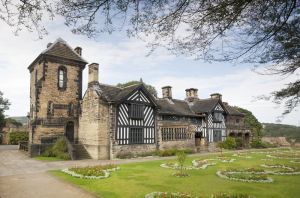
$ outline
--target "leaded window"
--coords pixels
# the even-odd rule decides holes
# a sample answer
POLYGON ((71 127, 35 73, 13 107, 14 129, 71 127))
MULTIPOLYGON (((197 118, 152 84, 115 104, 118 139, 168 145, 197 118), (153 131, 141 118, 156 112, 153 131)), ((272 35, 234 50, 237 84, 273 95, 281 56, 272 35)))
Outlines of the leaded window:
POLYGON ((130 128, 129 133, 129 144, 143 144, 144 142, 144 135, 143 128, 130 128))
POLYGON ((144 117, 144 105, 140 104, 130 104, 129 107, 129 117, 133 119, 143 119, 144 117))
POLYGON ((67 83, 67 71, 65 67, 61 66, 60 68, 59 66, 58 73, 58 87, 61 91, 62 90, 66 89, 67 83))
POLYGON ((48 102, 47 115, 49 116, 53 116, 54 114, 54 105, 52 101, 50 101, 48 102))
POLYGON ((221 112, 214 112, 214 115, 213 113, 214 117, 213 118, 214 122, 222 122, 223 116, 221 112))

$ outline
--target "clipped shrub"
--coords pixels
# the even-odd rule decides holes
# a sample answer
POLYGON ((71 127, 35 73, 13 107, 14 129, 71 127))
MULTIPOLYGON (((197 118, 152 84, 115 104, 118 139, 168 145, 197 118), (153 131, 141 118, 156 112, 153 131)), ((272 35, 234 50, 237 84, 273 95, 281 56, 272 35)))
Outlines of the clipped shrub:
POLYGON ((135 157, 133 153, 127 152, 121 152, 117 154, 116 157, 116 158, 123 159, 127 159, 134 158, 135 157))
POLYGON ((61 137, 57 139, 54 145, 48 148, 42 155, 42 156, 47 157, 56 157, 61 159, 68 160, 71 158, 68 152, 68 149, 67 144, 64 138, 62 137, 61 137))
POLYGON ((21 132, 13 132, 9 133, 9 144, 17 145, 20 141, 28 141, 29 139, 29 134, 28 132, 24 132, 20 131, 21 132))
POLYGON ((236 148, 242 148, 243 146, 243 141, 241 137, 237 137, 236 139, 235 137, 236 144, 236 148))

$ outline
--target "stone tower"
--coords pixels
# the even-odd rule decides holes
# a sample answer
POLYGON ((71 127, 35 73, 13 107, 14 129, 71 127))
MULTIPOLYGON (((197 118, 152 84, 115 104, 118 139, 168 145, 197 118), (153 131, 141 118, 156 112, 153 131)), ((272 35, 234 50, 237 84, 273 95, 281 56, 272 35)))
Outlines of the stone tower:
POLYGON ((76 142, 78 135, 78 119, 80 108, 80 102, 82 98, 82 72, 87 63, 81 56, 82 50, 79 46, 73 50, 65 41, 59 38, 53 43, 49 43, 44 51, 32 62, 28 68, 30 72, 30 122, 29 149, 32 156, 40 152, 41 145, 53 142, 59 136, 65 136, 72 142, 76 142))

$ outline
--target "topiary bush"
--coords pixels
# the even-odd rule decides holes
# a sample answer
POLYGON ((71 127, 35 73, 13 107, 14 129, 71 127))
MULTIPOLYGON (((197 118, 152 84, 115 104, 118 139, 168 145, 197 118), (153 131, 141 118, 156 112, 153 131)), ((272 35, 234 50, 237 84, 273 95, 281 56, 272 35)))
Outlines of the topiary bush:
POLYGON ((21 132, 13 132, 9 133, 9 144, 17 145, 20 141, 27 141, 29 140, 29 136, 28 132, 23 132, 19 131, 21 132))
POLYGON ((276 147, 276 146, 268 142, 265 142, 260 139, 260 138, 256 138, 252 140, 251 144, 250 144, 252 148, 269 148, 276 147))
POLYGON ((48 148, 42 155, 42 156, 47 157, 56 157, 62 159, 67 160, 71 159, 70 154, 69 156, 67 144, 64 138, 63 137, 59 137, 61 138, 58 138, 53 146, 48 148))
POLYGON ((192 149, 179 149, 174 148, 174 149, 159 150, 156 152, 156 156, 157 155, 161 157, 174 156, 175 156, 177 152, 182 151, 186 154, 190 154, 194 153, 192 149))

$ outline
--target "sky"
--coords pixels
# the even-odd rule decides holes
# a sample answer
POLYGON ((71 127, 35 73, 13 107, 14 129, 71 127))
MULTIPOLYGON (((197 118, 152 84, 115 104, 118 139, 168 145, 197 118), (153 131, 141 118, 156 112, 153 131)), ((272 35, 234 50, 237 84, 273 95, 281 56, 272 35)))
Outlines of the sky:
MULTIPOLYGON (((64 39, 68 44, 74 48, 78 46, 82 47, 82 57, 90 63, 99 63, 99 81, 102 83, 116 85, 114 84, 135 80, 142 78, 145 83, 153 85, 157 90, 161 98, 161 87, 168 85, 172 86, 173 98, 185 99, 185 88, 197 88, 199 97, 203 99, 210 97, 210 93, 221 93, 223 96, 223 100, 233 106, 237 106, 245 108, 251 111, 257 117, 260 122, 275 123, 276 119, 283 111, 283 107, 275 104, 270 101, 254 100, 258 96, 268 94, 275 90, 278 90, 288 83, 298 78, 299 80, 300 73, 288 77, 260 75, 252 71, 254 65, 244 64, 235 64, 223 62, 216 62, 210 63, 184 56, 176 56, 172 54, 164 48, 159 48, 149 56, 147 56, 150 50, 145 42, 134 38, 128 38, 123 32, 115 32, 111 35, 103 34, 91 39, 81 35, 73 35, 61 20, 50 21, 47 25, 48 34, 41 39, 34 33, 22 31, 16 36, 11 28, 4 23, 0 21, 0 91, 4 92, 4 97, 9 99, 11 103, 10 109, 4 113, 8 116, 25 116, 29 110, 29 90, 30 86, 29 81, 30 76, 27 68, 30 64, 46 47, 49 42, 53 42, 58 38, 64 39)), ((299 106, 294 112, 287 115, 281 122, 284 124, 300 125, 299 106)), ((85 91, 87 86, 87 67, 83 74, 83 91, 85 91)))

